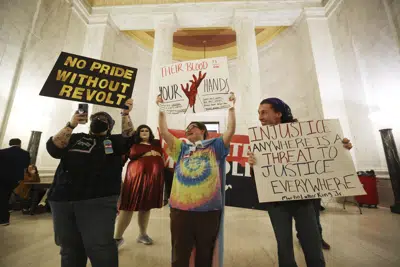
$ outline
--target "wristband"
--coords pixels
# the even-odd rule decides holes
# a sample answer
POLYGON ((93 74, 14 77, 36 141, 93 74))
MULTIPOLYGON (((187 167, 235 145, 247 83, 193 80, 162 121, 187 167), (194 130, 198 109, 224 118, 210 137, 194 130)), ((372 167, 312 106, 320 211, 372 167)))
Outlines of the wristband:
POLYGON ((73 130, 75 127, 72 126, 70 122, 69 121, 66 125, 66 127, 67 127, 73 130))

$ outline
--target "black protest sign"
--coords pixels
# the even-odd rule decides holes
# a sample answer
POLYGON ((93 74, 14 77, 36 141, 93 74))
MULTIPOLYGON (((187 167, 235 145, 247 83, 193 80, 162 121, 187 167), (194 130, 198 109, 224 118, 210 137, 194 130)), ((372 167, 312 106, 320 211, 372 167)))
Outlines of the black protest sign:
POLYGON ((255 179, 251 176, 249 163, 247 163, 243 167, 239 162, 233 161, 226 161, 226 174, 225 197, 225 205, 234 207, 251 209, 264 210, 268 210, 268 203, 259 203, 255 179))
POLYGON ((138 69, 130 67, 72 54, 62 52, 56 62, 39 95, 50 97, 113 107, 123 107, 126 100, 130 98, 132 95, 138 69))

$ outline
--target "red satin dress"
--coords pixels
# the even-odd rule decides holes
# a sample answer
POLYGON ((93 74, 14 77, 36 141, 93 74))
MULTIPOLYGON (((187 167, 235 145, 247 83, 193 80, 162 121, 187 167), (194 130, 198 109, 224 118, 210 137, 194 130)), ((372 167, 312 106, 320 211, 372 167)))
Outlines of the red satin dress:
POLYGON ((132 211, 146 211, 155 208, 161 208, 163 204, 164 171, 164 163, 161 156, 148 156, 140 157, 151 150, 157 151, 161 155, 163 154, 159 140, 154 140, 152 145, 140 144, 136 144, 132 145, 129 155, 130 161, 128 165, 126 175, 121 194, 119 206, 119 210, 132 211))

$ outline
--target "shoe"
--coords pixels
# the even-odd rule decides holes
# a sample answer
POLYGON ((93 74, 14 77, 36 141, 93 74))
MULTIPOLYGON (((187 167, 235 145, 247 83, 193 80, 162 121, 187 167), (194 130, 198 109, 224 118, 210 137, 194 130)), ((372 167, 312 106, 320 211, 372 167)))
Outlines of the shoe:
POLYGON ((153 244, 153 240, 147 235, 141 235, 137 238, 137 242, 140 243, 147 245, 151 245, 153 244))
POLYGON ((36 208, 35 210, 35 214, 41 214, 46 212, 46 207, 43 205, 39 204, 36 208))
POLYGON ((325 250, 330 250, 331 246, 326 242, 323 240, 322 241, 322 248, 325 250))
POLYGON ((117 248, 121 248, 119 247, 124 243, 124 239, 122 238, 120 239, 115 239, 116 245, 117 243, 117 248))
POLYGON ((0 223, 0 226, 7 226, 11 224, 8 222, 4 222, 6 223, 0 223))

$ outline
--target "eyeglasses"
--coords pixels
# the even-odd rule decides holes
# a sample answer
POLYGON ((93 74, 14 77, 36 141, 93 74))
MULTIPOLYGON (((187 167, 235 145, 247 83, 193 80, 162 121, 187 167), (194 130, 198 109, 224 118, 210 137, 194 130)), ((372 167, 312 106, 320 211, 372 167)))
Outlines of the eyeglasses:
POLYGON ((197 128, 200 129, 196 124, 192 124, 188 126, 185 131, 186 133, 193 129, 193 128, 197 128))

